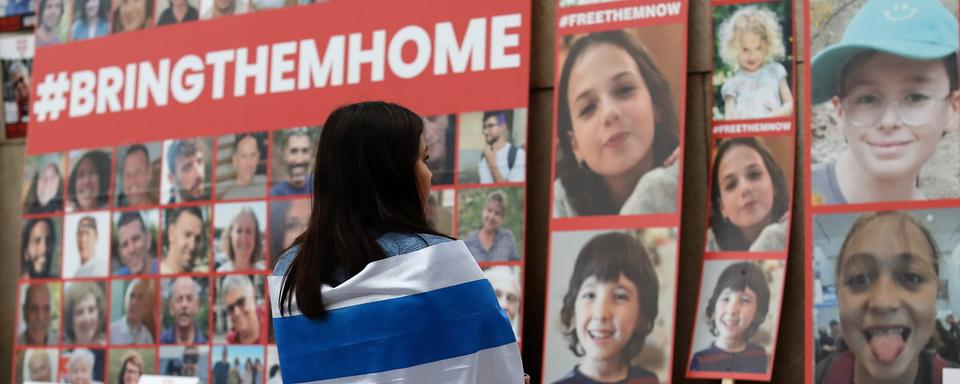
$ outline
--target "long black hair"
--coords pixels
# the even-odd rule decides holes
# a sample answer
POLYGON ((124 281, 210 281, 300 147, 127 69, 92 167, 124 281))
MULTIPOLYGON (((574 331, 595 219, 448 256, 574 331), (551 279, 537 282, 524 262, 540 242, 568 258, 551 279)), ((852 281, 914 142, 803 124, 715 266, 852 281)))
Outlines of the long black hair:
MULTIPOLYGON (((74 15, 73 20, 86 20, 86 12, 85 8, 87 0, 74 0, 73 11, 74 15)), ((109 15, 110 0, 98 0, 97 18, 107 23, 109 15)))
POLYGON ((721 211, 721 195, 719 181, 719 164, 729 151, 738 146, 744 146, 752 149, 759 154, 770 177, 773 188, 773 203, 768 217, 769 223, 773 223, 786 213, 789 205, 789 198, 786 186, 785 177, 783 172, 767 149, 754 138, 732 138, 724 141, 720 144, 712 167, 710 184, 711 194, 710 227, 714 234, 719 248, 724 251, 745 251, 752 245, 747 241, 738 227, 724 218, 721 211))
POLYGON ((108 205, 109 201, 110 173, 111 163, 110 154, 99 150, 93 150, 87 152, 81 157, 77 161, 69 177, 68 184, 68 198, 77 210, 82 209, 76 197, 76 185, 79 166, 85 161, 89 161, 93 164, 98 176, 98 195, 93 209, 104 208, 108 205))
POLYGON ((416 162, 420 160, 420 151, 423 123, 418 115, 403 106, 384 102, 363 102, 340 107, 332 112, 323 125, 314 167, 312 211, 309 226, 294 243, 300 247, 288 270, 280 294, 280 311, 290 311, 294 297, 301 313, 309 318, 320 318, 326 313, 321 296, 321 285, 339 285, 337 274, 342 272, 351 277, 359 272, 369 263, 386 257, 376 240, 380 235, 390 232, 430 234, 447 237, 430 228, 427 222, 416 174, 416 162))
POLYGON ((54 226, 53 218, 28 219, 23 226, 21 237, 21 273, 26 272, 30 278, 45 278, 56 277, 51 271, 54 263, 59 263, 59 260, 53 260, 56 254, 56 248, 59 243, 57 239, 58 228, 54 226), (30 233, 36 225, 42 224, 47 225, 47 235, 44 240, 46 262, 42 271, 35 271, 31 263, 27 260, 26 255, 30 240, 30 233))
POLYGON ((606 44, 622 49, 632 58, 645 82, 658 118, 655 127, 652 147, 654 164, 662 164, 673 152, 679 144, 679 123, 669 83, 645 50, 641 48, 622 30, 592 33, 577 40, 571 48, 564 62, 558 87, 557 118, 557 136, 558 142, 557 165, 557 175, 567 194, 570 203, 579 215, 595 215, 616 214, 620 208, 614 202, 606 185, 598 174, 586 167, 581 167, 574 156, 570 137, 573 127, 568 98, 570 77, 573 67, 587 50, 592 47, 606 44))

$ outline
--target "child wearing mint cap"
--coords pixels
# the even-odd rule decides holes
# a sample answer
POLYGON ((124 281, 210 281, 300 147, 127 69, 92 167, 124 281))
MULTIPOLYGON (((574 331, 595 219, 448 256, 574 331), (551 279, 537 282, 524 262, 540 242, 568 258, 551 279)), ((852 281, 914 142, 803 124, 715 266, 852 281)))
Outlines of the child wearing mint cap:
POLYGON ((958 31, 957 18, 938 0, 871 0, 866 2, 850 21, 840 41, 818 53, 812 60, 812 100, 814 104, 829 102, 835 107, 839 118, 838 126, 846 140, 846 147, 835 161, 814 166, 812 172, 813 204, 847 204, 927 199, 917 186, 920 169, 933 153, 943 135, 956 130, 960 121, 960 98, 957 67, 958 31))

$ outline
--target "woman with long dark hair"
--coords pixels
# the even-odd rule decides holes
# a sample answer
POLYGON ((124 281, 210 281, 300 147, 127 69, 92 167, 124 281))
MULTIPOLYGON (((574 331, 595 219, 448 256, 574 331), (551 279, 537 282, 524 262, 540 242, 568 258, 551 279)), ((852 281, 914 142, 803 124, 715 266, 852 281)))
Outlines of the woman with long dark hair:
POLYGON ((734 138, 722 142, 718 147, 711 174, 711 206, 707 245, 707 251, 783 251, 786 242, 787 218, 789 200, 784 173, 766 148, 753 138, 734 138))
POLYGON ((39 0, 39 4, 37 10, 37 16, 38 24, 35 30, 36 42, 36 48, 63 43, 63 37, 60 31, 60 25, 64 17, 65 11, 65 0, 39 0))
POLYGON ((109 21, 109 14, 110 0, 74 0, 74 19, 71 29, 71 39, 75 41, 88 39, 103 36, 109 33, 110 28, 109 21))
POLYGON ((21 242, 21 278, 47 278, 56 277, 53 266, 59 263, 58 252, 57 228, 54 224, 54 218, 36 218, 25 221, 22 231, 21 242))
POLYGON ((109 201, 110 173, 111 164, 110 155, 103 151, 93 150, 82 155, 73 168, 68 181, 68 192, 67 211, 101 209, 106 208, 109 201))
POLYGON ((399 378, 414 382, 437 380, 462 383, 522 382, 522 369, 516 342, 508 317, 499 306, 492 288, 463 243, 444 236, 429 227, 424 210, 431 184, 421 117, 402 106, 381 102, 365 102, 341 107, 330 114, 323 126, 314 166, 312 210, 308 228, 281 257, 270 280, 273 303, 274 325, 285 382, 311 381, 360 375, 369 381, 389 381, 399 378), (450 302, 470 304, 451 307, 450 302))
POLYGON ((679 168, 676 159, 679 143, 679 123, 669 83, 648 54, 625 31, 607 31, 588 34, 575 41, 564 62, 558 86, 557 120, 557 179, 554 183, 554 217, 671 213, 676 211, 679 168))

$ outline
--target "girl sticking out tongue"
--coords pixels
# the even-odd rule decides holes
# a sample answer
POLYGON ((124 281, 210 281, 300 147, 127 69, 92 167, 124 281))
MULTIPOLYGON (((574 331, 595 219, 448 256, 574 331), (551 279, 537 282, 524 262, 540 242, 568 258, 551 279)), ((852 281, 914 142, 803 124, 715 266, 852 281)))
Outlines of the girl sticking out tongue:
POLYGON ((915 218, 903 212, 881 212, 862 216, 853 224, 839 252, 836 268, 837 290, 842 337, 849 349, 835 353, 817 365, 816 383, 939 383, 942 369, 950 364, 935 355, 934 351, 928 347, 933 335, 936 316, 936 298, 939 280, 937 243, 929 231, 915 218))

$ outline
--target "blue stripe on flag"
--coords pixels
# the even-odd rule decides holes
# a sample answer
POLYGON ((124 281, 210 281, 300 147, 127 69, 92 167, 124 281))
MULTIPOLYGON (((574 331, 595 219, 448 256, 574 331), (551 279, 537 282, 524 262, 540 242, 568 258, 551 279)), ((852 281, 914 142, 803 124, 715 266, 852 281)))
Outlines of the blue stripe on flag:
POLYGON ((423 293, 332 310, 323 321, 313 321, 301 315, 273 319, 276 332, 277 344, 282 347, 279 353, 285 381, 312 381, 394 370, 464 355, 514 342, 515 338, 508 319, 499 306, 490 283, 485 279, 469 282, 423 293))

